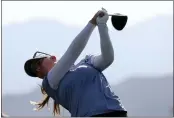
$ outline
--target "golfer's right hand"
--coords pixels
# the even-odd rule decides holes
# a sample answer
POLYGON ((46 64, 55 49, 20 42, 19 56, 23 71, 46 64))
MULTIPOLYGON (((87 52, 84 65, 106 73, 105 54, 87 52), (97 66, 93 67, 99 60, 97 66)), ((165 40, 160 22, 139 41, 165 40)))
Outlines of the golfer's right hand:
POLYGON ((96 20, 97 20, 97 24, 106 24, 109 18, 109 16, 106 10, 104 9, 103 9, 99 11, 99 14, 96 20))

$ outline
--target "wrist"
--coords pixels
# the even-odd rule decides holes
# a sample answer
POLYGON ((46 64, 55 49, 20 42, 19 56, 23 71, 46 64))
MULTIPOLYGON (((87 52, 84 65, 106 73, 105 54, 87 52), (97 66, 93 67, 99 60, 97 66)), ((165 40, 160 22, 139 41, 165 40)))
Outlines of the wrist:
POLYGON ((94 25, 96 26, 97 24, 95 19, 91 19, 89 22, 94 25))
POLYGON ((88 28, 89 26, 92 30, 97 26, 95 25, 89 21, 88 24, 88 28))
POLYGON ((99 26, 103 26, 102 25, 106 26, 108 24, 100 22, 96 24, 99 26))

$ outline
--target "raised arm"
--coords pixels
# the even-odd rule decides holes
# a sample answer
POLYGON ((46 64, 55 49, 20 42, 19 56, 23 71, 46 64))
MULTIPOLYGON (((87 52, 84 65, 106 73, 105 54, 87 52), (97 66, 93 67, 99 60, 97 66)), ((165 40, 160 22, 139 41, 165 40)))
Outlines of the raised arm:
POLYGON ((110 65, 111 65, 114 60, 114 50, 112 44, 110 40, 110 37, 108 32, 108 28, 106 23, 108 19, 109 16, 108 15, 106 11, 104 11, 104 16, 102 17, 98 17, 97 20, 98 28, 100 36, 100 43, 101 51, 101 55, 95 56, 93 56, 91 62, 92 60, 93 65, 101 71, 102 71, 108 67, 110 65))
POLYGON ((49 72, 47 77, 49 82, 50 86, 55 89, 58 87, 59 82, 68 71, 69 69, 74 63, 81 53, 85 47, 91 34, 95 27, 95 22, 93 18, 86 26, 75 38, 70 45, 67 50, 61 58, 57 63, 49 72))

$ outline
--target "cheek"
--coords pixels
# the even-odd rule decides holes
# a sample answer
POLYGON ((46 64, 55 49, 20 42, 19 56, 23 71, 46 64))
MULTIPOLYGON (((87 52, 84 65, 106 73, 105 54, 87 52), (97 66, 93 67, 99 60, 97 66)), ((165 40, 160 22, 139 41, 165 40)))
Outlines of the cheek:
POLYGON ((44 60, 42 64, 43 67, 46 68, 51 68, 49 67, 53 66, 54 63, 52 59, 47 58, 45 59, 44 60))

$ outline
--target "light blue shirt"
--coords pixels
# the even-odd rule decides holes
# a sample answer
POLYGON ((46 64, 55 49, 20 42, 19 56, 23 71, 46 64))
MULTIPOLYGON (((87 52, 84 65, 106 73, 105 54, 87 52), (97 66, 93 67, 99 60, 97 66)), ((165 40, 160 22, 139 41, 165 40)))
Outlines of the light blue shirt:
POLYGON ((80 61, 77 65, 73 65, 60 81, 57 89, 53 89, 49 84, 47 77, 44 78, 42 85, 48 95, 53 98, 56 102, 57 103, 61 105, 65 108, 70 112, 72 117, 88 117, 94 115, 105 113, 116 110, 126 111, 120 101, 119 97, 115 95, 112 91, 110 86, 107 80, 103 74, 102 73, 102 72, 95 68, 91 62, 91 57, 93 56, 86 56, 86 58, 80 61))

